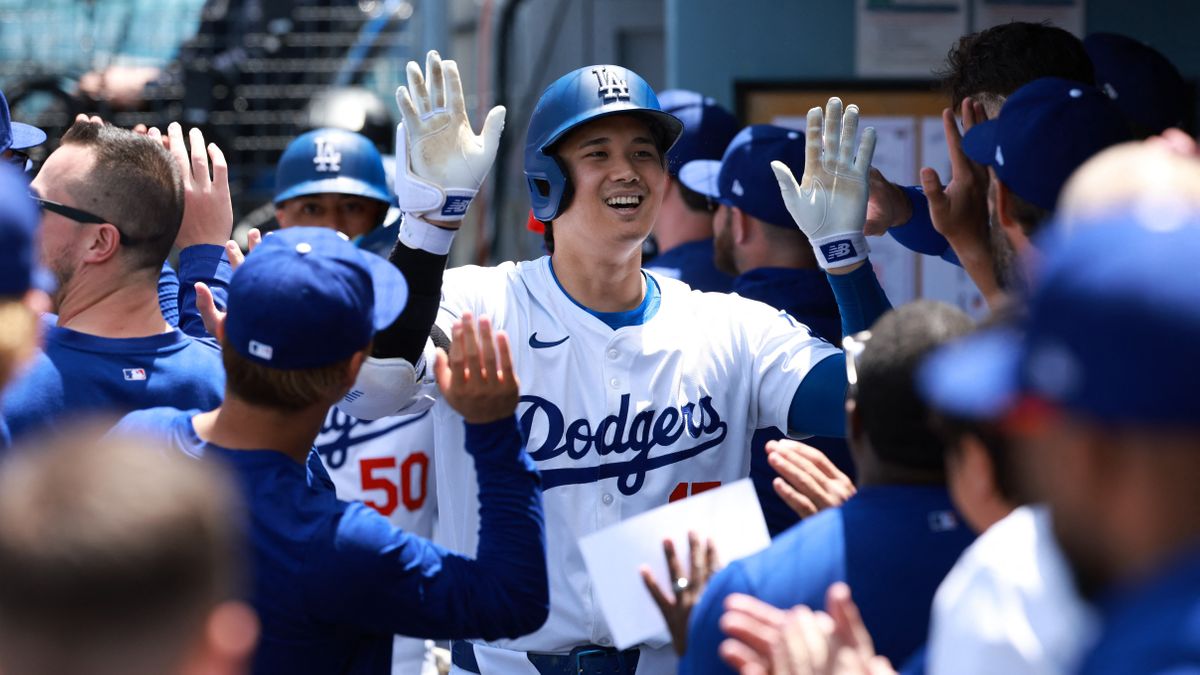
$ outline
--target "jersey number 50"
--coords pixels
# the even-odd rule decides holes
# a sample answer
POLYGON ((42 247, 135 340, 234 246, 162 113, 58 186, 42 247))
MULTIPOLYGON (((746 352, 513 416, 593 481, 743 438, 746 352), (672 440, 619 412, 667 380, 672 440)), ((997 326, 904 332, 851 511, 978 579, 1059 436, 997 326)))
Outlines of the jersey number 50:
POLYGON ((396 457, 368 458, 360 460, 360 468, 363 492, 370 490, 383 490, 385 497, 384 502, 380 503, 373 500, 364 500, 365 504, 375 509, 385 516, 389 516, 396 510, 401 500, 408 511, 415 511, 421 508, 426 500, 429 460, 426 454, 420 451, 411 453, 400 465, 396 473, 396 457))

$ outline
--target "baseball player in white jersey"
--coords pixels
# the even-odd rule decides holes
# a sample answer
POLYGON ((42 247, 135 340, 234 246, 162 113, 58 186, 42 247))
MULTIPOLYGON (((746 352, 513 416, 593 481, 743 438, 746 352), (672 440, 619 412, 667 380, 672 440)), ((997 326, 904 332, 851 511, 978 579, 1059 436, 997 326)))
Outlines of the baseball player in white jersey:
MULTIPOLYGON (((783 312, 737 296, 704 293, 640 269, 640 245, 651 230, 666 183, 665 153, 682 129, 678 120, 660 110, 653 91, 636 73, 613 65, 576 70, 549 86, 532 115, 524 158, 535 215, 552 229, 553 256, 490 268, 469 266, 442 272, 455 228, 494 160, 504 109, 492 109, 479 137, 469 128, 456 64, 430 53, 425 74, 414 62, 397 96, 405 120, 398 137, 397 194, 406 217, 391 259, 410 281, 410 301, 393 327, 377 335, 375 352, 341 408, 364 419, 393 414, 424 394, 420 378, 430 324, 445 326, 464 313, 491 316, 496 327, 510 334, 522 393, 519 420, 543 479, 551 592, 551 615, 540 630, 515 640, 453 644, 454 673, 540 675, 551 673, 662 673, 674 670, 674 654, 665 642, 616 651, 580 556, 578 538, 679 498, 748 475, 750 436, 759 427, 777 426, 798 434, 843 435, 844 355, 783 312)), ((849 329, 871 321, 888 306, 869 266, 861 233, 867 194, 865 179, 875 135, 868 129, 855 160, 856 107, 843 116, 835 100, 822 136, 823 113, 810 114, 810 152, 802 190, 787 170, 777 170, 790 210, 800 220, 841 294, 856 303, 842 311, 849 329)), ((471 551, 478 533, 477 502, 460 419, 440 401, 434 406, 440 527, 452 548, 471 551)))

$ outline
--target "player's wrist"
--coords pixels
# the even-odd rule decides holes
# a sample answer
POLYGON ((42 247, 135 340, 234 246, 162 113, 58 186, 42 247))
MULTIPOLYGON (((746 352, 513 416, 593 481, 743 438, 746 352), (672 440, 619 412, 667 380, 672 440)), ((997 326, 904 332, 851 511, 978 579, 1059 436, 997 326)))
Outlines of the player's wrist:
POLYGON ((404 213, 398 236, 399 241, 410 248, 425 251, 432 254, 445 256, 449 253, 455 235, 457 231, 457 223, 447 223, 443 221, 429 221, 416 214, 404 213))
POLYGON ((810 238, 818 264, 826 271, 833 274, 845 274, 861 266, 868 256, 869 248, 865 235, 860 231, 851 231, 836 233, 816 238, 810 238))

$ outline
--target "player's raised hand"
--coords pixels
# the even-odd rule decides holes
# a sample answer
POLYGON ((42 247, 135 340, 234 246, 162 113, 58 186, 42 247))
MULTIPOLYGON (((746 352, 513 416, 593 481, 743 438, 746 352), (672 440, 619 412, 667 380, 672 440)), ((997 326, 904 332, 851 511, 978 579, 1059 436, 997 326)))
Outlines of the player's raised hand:
POLYGON ((681 656, 686 652, 688 624, 692 610, 698 602, 709 580, 720 568, 715 545, 711 539, 704 540, 694 530, 688 533, 690 569, 686 575, 676 554, 673 539, 663 539, 663 548, 673 593, 670 597, 659 585, 648 566, 643 565, 640 570, 643 582, 659 608, 668 626, 676 653, 681 656))
POLYGON ((468 423, 481 424, 499 420, 514 414, 519 400, 519 383, 513 367, 508 337, 502 330, 494 333, 489 317, 480 317, 477 326, 473 316, 467 312, 452 326, 450 355, 439 347, 434 366, 435 377, 444 398, 468 423))
POLYGON ((396 97, 403 119, 397 131, 397 167, 395 187, 401 211, 436 221, 443 226, 456 228, 494 162, 505 117, 505 107, 496 105, 486 116, 481 134, 475 134, 467 115, 461 81, 456 62, 450 60, 442 61, 437 51, 429 51, 424 74, 416 62, 409 61, 407 68, 407 86, 398 87, 396 97))
POLYGON ((858 106, 850 105, 843 111, 841 99, 829 98, 825 112, 818 107, 811 108, 807 117, 805 166, 802 180, 798 184, 791 171, 783 162, 771 162, 789 213, 813 245, 818 262, 826 270, 837 275, 855 270, 867 258, 868 249, 863 232, 868 199, 868 175, 876 141, 874 128, 865 129, 857 149, 854 144, 859 118, 858 106))
MULTIPOLYGON (((229 238, 233 225, 233 213, 228 178, 228 166, 222 151, 213 143, 206 144, 202 132, 194 127, 189 133, 190 149, 185 141, 182 126, 173 121, 168 127, 165 145, 175 159, 183 179, 184 195, 184 209, 183 220, 175 243, 178 248, 201 244, 224 245, 229 238)), ((147 132, 153 138, 156 134, 147 132)))
MULTIPOLYGON (((942 117, 952 173, 950 181, 944 188, 936 171, 928 167, 922 168, 920 173, 921 183, 928 200, 931 221, 935 229, 944 236, 983 295, 991 301, 1001 293, 994 275, 989 237, 987 195, 988 179, 987 168, 971 160, 962 149, 962 137, 952 110, 945 108, 942 117)), ((964 132, 986 120, 986 114, 981 104, 968 97, 963 100, 961 110, 964 132)))
POLYGON ((839 506, 844 503, 856 493, 856 488, 850 478, 838 469, 820 450, 799 442, 787 439, 767 442, 768 462, 779 475, 773 482, 773 488, 789 507, 802 518, 810 516, 824 509, 839 506))
MULTIPOLYGON (((196 294, 196 305, 204 326, 209 335, 216 336, 215 327, 220 320, 224 318, 226 313, 218 309, 211 289, 203 282, 196 282, 195 286, 196 294)), ((232 240, 227 241, 225 245, 226 255, 232 269, 236 270, 244 261, 247 254, 252 251, 262 241, 262 235, 258 228, 250 228, 247 237, 247 253, 243 254, 240 247, 236 241, 232 240)))

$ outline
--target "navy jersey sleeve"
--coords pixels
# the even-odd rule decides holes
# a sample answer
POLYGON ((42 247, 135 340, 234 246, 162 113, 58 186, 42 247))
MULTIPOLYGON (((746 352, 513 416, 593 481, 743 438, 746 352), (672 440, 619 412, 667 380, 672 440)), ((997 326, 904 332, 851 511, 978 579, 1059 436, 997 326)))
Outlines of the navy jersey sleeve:
POLYGON ((160 309, 165 320, 173 327, 178 327, 179 321, 178 299, 179 291, 179 280, 175 271, 168 262, 163 262, 158 283, 158 296, 160 309))
POLYGON ((689 622, 687 649, 680 662, 679 675, 731 675, 735 673, 718 655, 719 644, 727 637, 720 629, 719 622, 725 610, 724 606, 727 596, 736 593, 753 595, 753 589, 742 564, 736 560, 712 578, 704 591, 699 603, 694 609, 689 622))
POLYGON ((901 188, 909 199, 912 209, 910 220, 899 226, 891 228, 889 232, 894 239, 909 250, 926 255, 942 258, 948 262, 960 266, 960 262, 948 242, 933 226, 928 206, 928 200, 919 186, 901 188))
POLYGON ((196 304, 195 283, 204 282, 212 290, 217 309, 224 311, 229 285, 233 272, 222 246, 203 244, 188 247, 180 251, 179 261, 178 302, 178 328, 188 335, 201 338, 208 336, 196 304))
POLYGON ((545 621, 549 608, 543 511, 539 475, 523 446, 514 417, 483 425, 466 425, 466 445, 475 458, 479 484, 480 536, 475 559, 446 550, 426 540, 395 528, 381 515, 358 501, 349 505, 336 526, 334 549, 310 561, 311 585, 306 589, 313 613, 328 621, 350 623, 371 631, 444 639, 482 638, 488 640, 516 637, 536 630, 545 621))

